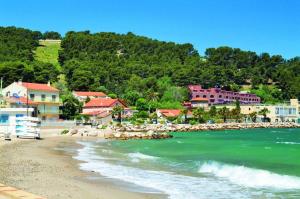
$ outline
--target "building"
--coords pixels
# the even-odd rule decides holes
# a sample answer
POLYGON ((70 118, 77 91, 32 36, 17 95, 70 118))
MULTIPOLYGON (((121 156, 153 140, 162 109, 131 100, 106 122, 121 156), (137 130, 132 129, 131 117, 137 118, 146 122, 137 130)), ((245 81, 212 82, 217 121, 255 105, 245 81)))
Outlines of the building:
MULTIPOLYGON (((183 120, 185 116, 183 115, 181 110, 179 109, 158 109, 156 112, 158 117, 161 118, 179 118, 177 117, 181 116, 183 120)), ((188 111, 187 114, 187 118, 192 118, 193 116, 192 112, 190 111, 188 111)))
POLYGON ((34 111, 34 109, 32 108, 0 108, 0 134, 3 134, 8 133, 12 135, 15 135, 16 133, 16 122, 17 118, 20 118, 24 116, 27 116, 27 114, 32 115, 34 111))
POLYGON ((43 120, 59 120, 59 108, 60 104, 59 94, 59 90, 51 86, 50 83, 46 84, 35 83, 31 83, 19 81, 20 82, 15 82, 11 84, 2 90, 3 95, 8 101, 12 107, 21 107, 28 106, 34 108, 36 108, 36 112, 38 117, 43 120))
POLYGON ((191 107, 193 108, 197 108, 201 107, 202 108, 206 108, 204 109, 208 108, 208 100, 207 98, 195 97, 197 98, 193 98, 189 101, 191 102, 191 107))
POLYGON ((111 112, 115 106, 122 106, 123 108, 127 108, 126 107, 125 103, 120 100, 120 99, 102 98, 96 98, 92 99, 83 106, 83 110, 82 113, 85 114, 89 114, 89 113, 98 111, 101 112, 105 111, 107 112, 111 112))
POLYGON ((112 120, 112 113, 108 111, 95 111, 91 112, 88 112, 83 115, 88 115, 90 118, 91 122, 99 125, 108 125, 112 120))
MULTIPOLYGON (((245 115, 249 115, 251 113, 256 112, 257 114, 257 119, 258 121, 262 121, 263 117, 262 115, 259 115, 259 113, 262 109, 266 108, 269 112, 265 115, 269 118, 270 122, 298 122, 299 116, 300 118, 299 111, 299 104, 297 99, 292 99, 291 98, 290 103, 271 105, 267 105, 259 104, 255 105, 255 104, 250 105, 246 105, 244 104, 240 106, 241 110, 241 113, 245 115)), ((231 110, 236 107, 233 105, 227 105, 225 106, 231 110)), ((217 108, 221 108, 223 106, 217 106, 217 108)))
POLYGON ((226 91, 219 88, 213 88, 205 89, 200 86, 202 85, 189 85, 188 87, 190 94, 191 99, 196 98, 205 98, 209 101, 208 102, 210 105, 215 104, 227 104, 235 102, 236 100, 240 101, 241 104, 258 104, 262 101, 259 97, 254 94, 240 92, 226 91))
POLYGON ((101 92, 97 92, 83 91, 73 91, 73 93, 74 97, 75 97, 81 102, 86 102, 87 99, 90 98, 88 99, 101 98, 109 98, 105 93, 101 92))

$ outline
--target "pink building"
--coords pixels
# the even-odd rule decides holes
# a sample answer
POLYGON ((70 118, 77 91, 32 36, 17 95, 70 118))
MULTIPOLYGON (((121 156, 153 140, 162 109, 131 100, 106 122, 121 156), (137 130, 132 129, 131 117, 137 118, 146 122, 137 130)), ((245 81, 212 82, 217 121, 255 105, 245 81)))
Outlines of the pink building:
POLYGON ((214 88, 204 89, 199 85, 190 85, 188 86, 190 93, 190 95, 191 99, 196 98, 204 98, 208 99, 208 103, 211 104, 225 104, 234 102, 237 100, 242 104, 258 104, 262 101, 259 97, 254 94, 238 92, 228 91, 223 90, 219 88, 214 88))

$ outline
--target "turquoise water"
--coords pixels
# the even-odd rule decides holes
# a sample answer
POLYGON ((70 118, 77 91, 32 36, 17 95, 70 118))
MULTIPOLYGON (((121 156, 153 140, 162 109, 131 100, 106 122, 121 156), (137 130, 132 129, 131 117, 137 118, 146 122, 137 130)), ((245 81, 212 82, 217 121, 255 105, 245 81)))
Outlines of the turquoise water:
POLYGON ((124 181, 143 187, 149 192, 166 193, 168 197, 173 199, 188 198, 192 199, 205 198, 300 198, 300 129, 253 129, 251 130, 238 130, 197 132, 187 133, 173 133, 174 138, 165 140, 144 140, 112 141, 82 142, 84 148, 80 149, 77 158, 84 161, 80 168, 87 170, 93 170, 107 177, 124 181))

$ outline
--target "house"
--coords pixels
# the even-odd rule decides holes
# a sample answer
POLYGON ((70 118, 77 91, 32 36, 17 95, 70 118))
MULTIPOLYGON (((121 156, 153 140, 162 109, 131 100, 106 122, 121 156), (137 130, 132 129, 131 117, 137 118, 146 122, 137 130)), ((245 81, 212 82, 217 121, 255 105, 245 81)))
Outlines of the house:
POLYGON ((82 113, 85 114, 92 112, 99 111, 104 111, 111 112, 115 106, 120 106, 124 108, 126 108, 127 107, 124 102, 119 99, 103 98, 96 98, 92 99, 83 106, 83 110, 82 113))
POLYGON ((87 115, 90 116, 90 120, 94 123, 101 124, 101 125, 105 125, 109 124, 112 120, 112 113, 109 111, 94 111, 92 112, 88 112, 83 114, 83 115, 87 115))
POLYGON ((193 108, 197 108, 201 107, 204 108, 208 108, 208 100, 207 98, 195 97, 197 98, 193 98, 189 101, 191 102, 191 107, 193 108))
POLYGON ((83 91, 73 91, 73 93, 74 97, 78 99, 81 102, 86 102, 87 99, 90 98, 88 99, 101 98, 109 98, 105 93, 101 92, 97 92, 83 91))
MULTIPOLYGON (((181 113, 183 112, 179 109, 159 109, 156 111, 158 118, 167 118, 165 119, 172 118, 178 118, 180 115, 182 118, 182 120, 185 116, 181 113)), ((192 116, 193 116, 191 111, 188 111, 187 114, 187 118, 192 118, 192 116)))
POLYGON ((47 84, 35 83, 31 83, 19 81, 11 84, 2 90, 3 95, 8 101, 12 107, 22 107, 26 106, 36 108, 37 115, 40 119, 45 120, 59 120, 59 108, 60 104, 59 95, 59 90, 51 86, 50 82, 47 84))
POLYGON ((207 99, 209 104, 211 105, 216 104, 227 104, 235 102, 236 100, 240 101, 241 104, 260 104, 261 100, 259 97, 254 94, 252 94, 244 92, 239 92, 227 91, 223 90, 220 88, 213 88, 205 89, 200 85, 189 85, 188 87, 190 94, 191 99, 196 98, 205 98, 207 99))

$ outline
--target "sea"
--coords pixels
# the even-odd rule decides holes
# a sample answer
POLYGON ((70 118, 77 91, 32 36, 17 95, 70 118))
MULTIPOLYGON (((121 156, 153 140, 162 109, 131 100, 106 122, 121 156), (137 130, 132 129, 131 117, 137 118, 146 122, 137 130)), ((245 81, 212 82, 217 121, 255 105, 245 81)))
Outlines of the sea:
POLYGON ((234 130, 173 133, 174 138, 162 140, 143 140, 109 141, 105 140, 91 141, 80 141, 81 146, 73 158, 81 160, 80 169, 87 171, 92 171, 110 179, 125 182, 124 184, 135 186, 137 190, 147 193, 165 194, 170 199, 229 199, 266 198, 300 198, 300 129, 248 129, 246 130, 234 130))

